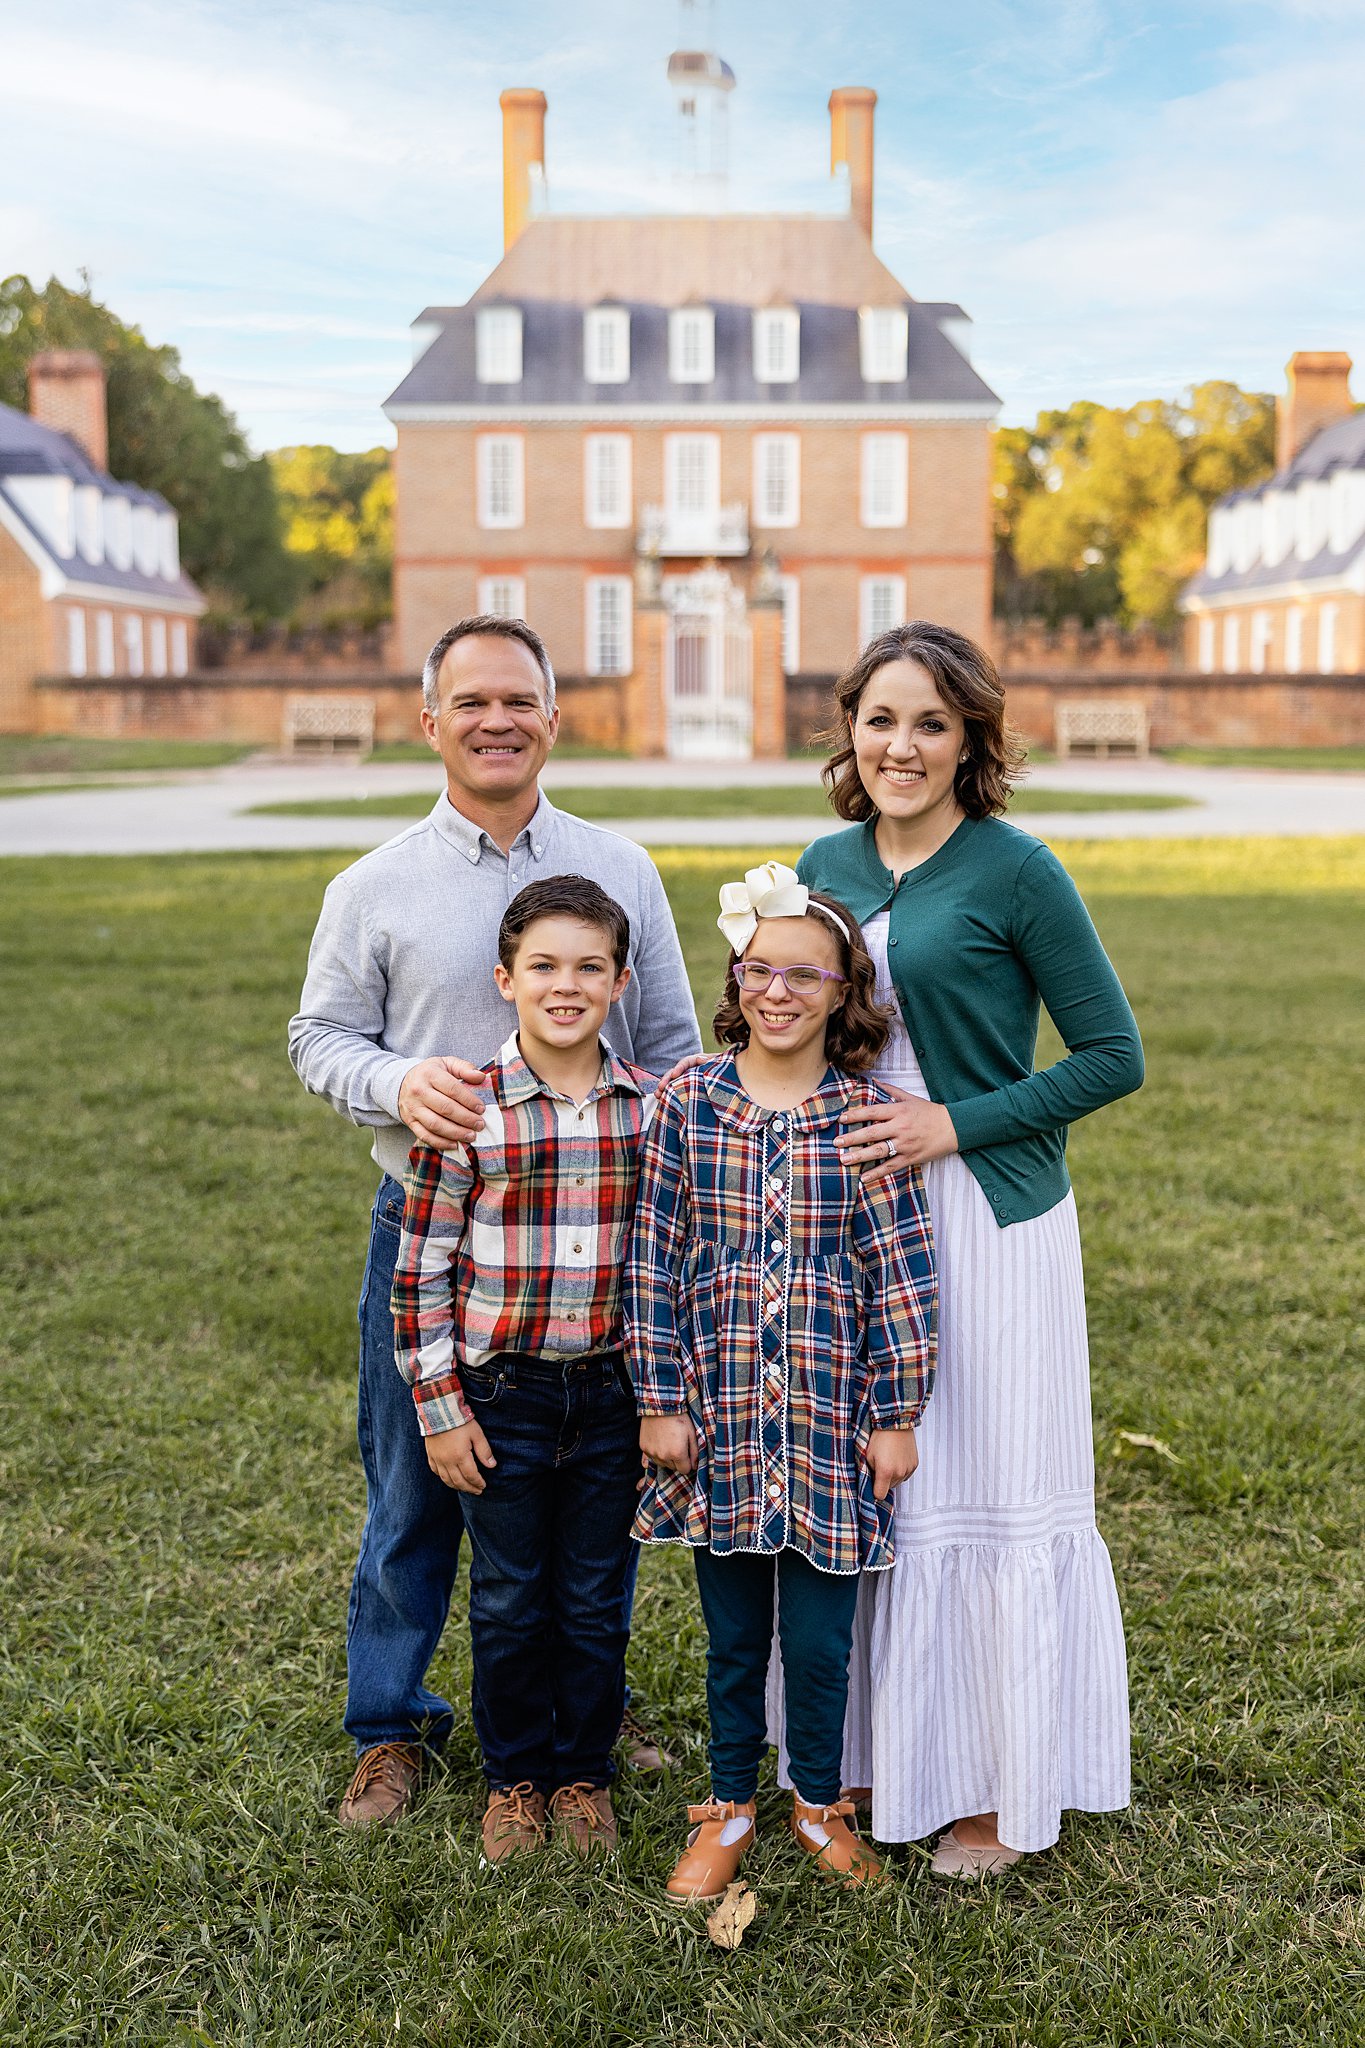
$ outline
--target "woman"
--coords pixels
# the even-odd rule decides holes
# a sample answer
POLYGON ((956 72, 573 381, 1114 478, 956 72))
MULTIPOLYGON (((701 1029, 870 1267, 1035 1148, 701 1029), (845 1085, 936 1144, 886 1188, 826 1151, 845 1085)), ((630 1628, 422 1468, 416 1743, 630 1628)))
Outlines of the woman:
POLYGON ((977 1878, 1057 1841, 1062 1809, 1117 1810, 1129 1800, 1127 1685, 1122 1625, 1108 1552, 1095 1525, 1088 1353, 1079 1236, 1064 1154, 1068 1125, 1141 1085, 1143 1054, 1132 1013, 1073 883, 1045 845, 999 820, 1023 751, 1005 724, 1003 690, 991 659, 963 634, 919 620, 875 638, 838 684, 837 748, 823 770, 835 810, 853 825, 807 848, 799 877, 847 905, 859 921, 897 1024, 875 1076, 896 1100, 849 1111, 843 1155, 871 1175, 923 1166, 940 1267, 940 1376, 920 1431, 920 1471, 898 1494, 895 1568, 866 1587, 854 1664, 845 1766, 850 1783, 873 1786, 873 1833, 883 1840, 916 1840, 946 1827, 932 1861, 936 1873, 977 1878), (1032 1071, 1041 1002, 1069 1050, 1052 1068, 1032 1071))

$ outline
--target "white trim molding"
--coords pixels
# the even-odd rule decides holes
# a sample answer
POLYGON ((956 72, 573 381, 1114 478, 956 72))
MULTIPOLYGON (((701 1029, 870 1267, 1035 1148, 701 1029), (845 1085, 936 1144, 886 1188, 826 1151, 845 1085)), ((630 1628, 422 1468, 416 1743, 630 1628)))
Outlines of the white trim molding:
POLYGON ((774 428, 797 422, 911 423, 916 421, 993 422, 1001 410, 1001 401, 905 401, 883 404, 851 401, 784 405, 726 402, 682 406, 665 402, 613 406, 560 404, 502 406, 473 403, 402 402, 383 406, 384 416, 397 425, 473 424, 488 432, 511 431, 533 424, 576 424, 600 426, 662 423, 680 429, 726 423, 752 423, 774 428))

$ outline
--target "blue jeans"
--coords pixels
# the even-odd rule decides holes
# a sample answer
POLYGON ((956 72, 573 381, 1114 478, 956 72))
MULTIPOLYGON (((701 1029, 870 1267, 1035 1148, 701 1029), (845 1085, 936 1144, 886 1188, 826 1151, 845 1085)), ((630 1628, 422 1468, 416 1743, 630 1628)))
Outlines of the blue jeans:
POLYGON ((450 1704, 423 1683, 445 1623, 456 1572, 463 1521, 460 1495, 445 1486, 428 1467, 411 1391, 396 1367, 390 1297, 399 1244, 404 1201, 402 1186, 386 1174, 375 1198, 368 1255, 359 1307, 360 1339, 358 1438, 367 1487, 367 1514, 351 1592, 347 1636, 348 1692, 345 1726, 360 1751, 383 1742, 424 1740, 437 1747, 450 1735, 453 1719, 450 1704))
POLYGON ((496 1788, 528 1781, 545 1794, 574 1781, 606 1786, 613 1774, 612 1753, 625 1703, 625 1661, 638 1552, 630 1537, 641 1467, 635 1402, 619 1353, 566 1362, 502 1354, 482 1369, 462 1371, 463 1390, 496 1458, 483 1493, 463 1499, 471 1546, 470 1616, 473 1663, 472 1709, 487 1781, 496 1788))

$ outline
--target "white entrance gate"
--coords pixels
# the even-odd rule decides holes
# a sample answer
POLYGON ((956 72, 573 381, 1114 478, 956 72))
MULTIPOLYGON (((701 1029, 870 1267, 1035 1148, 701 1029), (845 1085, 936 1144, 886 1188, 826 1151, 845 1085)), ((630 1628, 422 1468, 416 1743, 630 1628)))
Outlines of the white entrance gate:
POLYGON ((705 569, 665 582, 664 594, 669 616, 666 638, 665 689, 668 752, 671 759, 752 759, 752 641, 743 593, 721 569, 705 569))

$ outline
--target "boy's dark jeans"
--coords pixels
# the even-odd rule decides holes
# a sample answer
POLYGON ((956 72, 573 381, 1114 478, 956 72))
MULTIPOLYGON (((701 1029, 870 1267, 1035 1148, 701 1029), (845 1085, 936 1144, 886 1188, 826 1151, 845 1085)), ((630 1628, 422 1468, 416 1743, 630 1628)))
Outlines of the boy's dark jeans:
POLYGON ((630 1537, 641 1470, 638 1415, 618 1352, 565 1363, 504 1353, 460 1375, 467 1400, 497 1460, 483 1494, 461 1496, 471 1547, 470 1616, 473 1663, 472 1712, 489 1784, 498 1788, 528 1781, 546 1795, 571 1782, 607 1785, 625 1698, 624 1664, 638 1549, 630 1537))

